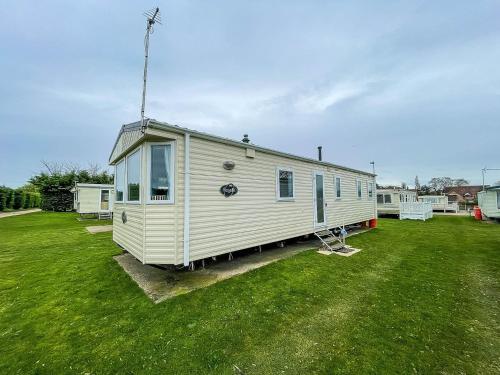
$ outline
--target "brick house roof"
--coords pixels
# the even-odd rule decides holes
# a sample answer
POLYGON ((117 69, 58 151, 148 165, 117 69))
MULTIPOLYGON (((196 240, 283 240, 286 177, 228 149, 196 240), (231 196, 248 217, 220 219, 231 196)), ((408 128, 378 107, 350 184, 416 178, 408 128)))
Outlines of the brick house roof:
POLYGON ((474 199, 476 198, 478 192, 482 191, 483 187, 482 185, 469 185, 467 186, 458 186, 448 187, 444 188, 444 193, 450 195, 454 194, 458 195, 463 198, 474 199))

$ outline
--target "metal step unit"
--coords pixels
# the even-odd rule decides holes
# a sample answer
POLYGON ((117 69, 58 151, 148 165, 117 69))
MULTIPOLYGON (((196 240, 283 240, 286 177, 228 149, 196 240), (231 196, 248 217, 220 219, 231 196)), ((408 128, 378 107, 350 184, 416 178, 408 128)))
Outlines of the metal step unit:
POLYGON ((324 249, 333 252, 338 251, 345 248, 345 242, 340 238, 335 235, 332 231, 328 229, 324 229, 314 233, 316 237, 320 240, 324 249))
POLYGON ((112 212, 101 212, 99 213, 98 214, 98 218, 99 220, 108 219, 112 219, 112 212))

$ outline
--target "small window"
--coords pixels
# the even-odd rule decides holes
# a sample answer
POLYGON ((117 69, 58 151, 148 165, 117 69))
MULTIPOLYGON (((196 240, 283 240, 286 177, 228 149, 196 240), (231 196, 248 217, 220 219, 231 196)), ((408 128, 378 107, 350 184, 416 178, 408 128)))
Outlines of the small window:
POLYGON ((356 180, 356 185, 357 195, 358 199, 361 199, 362 197, 362 185, 361 180, 356 180))
POLYGON ((173 197, 172 168, 172 148, 171 144, 151 144, 149 152, 150 162, 149 169, 149 201, 158 203, 165 202, 171 202, 173 197))
POLYGON ((339 177, 335 177, 335 195, 336 199, 340 199, 341 197, 341 178, 339 177))
POLYGON ((282 168, 278 168, 277 173, 278 197, 279 200, 289 200, 294 199, 294 179, 293 170, 289 169, 282 168))
POLYGON ((392 198, 391 194, 384 194, 384 202, 385 204, 389 204, 392 203, 392 198))
POLYGON ((140 188, 141 166, 141 158, 140 149, 127 157, 127 201, 132 202, 140 202, 140 188))
POLYGON ((123 160, 116 164, 115 171, 115 183, 116 199, 114 199, 118 202, 123 202, 124 198, 124 191, 125 169, 125 161, 123 160))
POLYGON ((373 198, 373 182, 368 182, 368 198, 371 199, 373 198))
POLYGON ((377 203, 379 204, 383 204, 384 202, 384 198, 383 194, 377 194, 377 203))
POLYGON ((500 209, 500 191, 497 191, 497 208, 500 209))

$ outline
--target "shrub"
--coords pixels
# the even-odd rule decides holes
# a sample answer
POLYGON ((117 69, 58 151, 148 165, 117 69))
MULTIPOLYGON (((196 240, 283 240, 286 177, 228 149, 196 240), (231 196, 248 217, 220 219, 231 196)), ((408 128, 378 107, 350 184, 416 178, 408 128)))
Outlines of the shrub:
POLYGON ((13 209, 14 201, 14 195, 15 193, 13 189, 9 188, 6 189, 8 189, 6 197, 7 198, 6 203, 6 208, 11 209, 13 209))
POLYGON ((24 207, 26 198, 26 194, 24 191, 17 189, 14 194, 14 201, 13 208, 16 209, 20 209, 24 207))
POLYGON ((26 209, 30 208, 31 202, 31 193, 29 192, 24 192, 25 196, 24 204, 23 204, 22 208, 26 209))
POLYGON ((0 211, 4 211, 6 207, 7 199, 7 194, 9 194, 8 190, 7 190, 8 188, 2 186, 1 188, 0 186, 0 211))

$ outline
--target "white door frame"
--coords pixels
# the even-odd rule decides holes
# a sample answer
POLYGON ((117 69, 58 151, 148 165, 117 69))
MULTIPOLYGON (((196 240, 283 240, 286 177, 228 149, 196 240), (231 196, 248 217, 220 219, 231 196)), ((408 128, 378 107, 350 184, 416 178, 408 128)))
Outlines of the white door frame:
POLYGON ((319 171, 313 171, 313 201, 314 223, 314 227, 326 227, 327 225, 326 197, 325 188, 325 172, 317 170, 319 171), (322 175, 323 193, 323 222, 318 222, 317 202, 316 175, 322 175))
POLYGON ((101 188, 103 189, 99 189, 99 212, 107 212, 111 211, 111 188, 101 188), (108 210, 103 210, 101 207, 102 201, 102 191, 108 191, 108 210))

